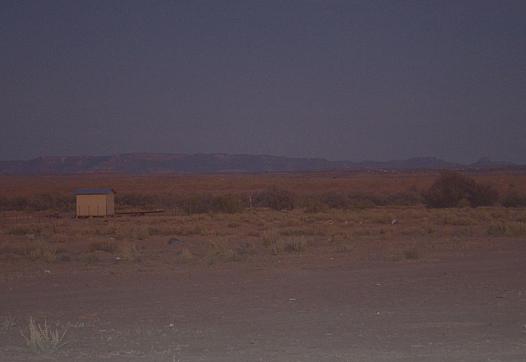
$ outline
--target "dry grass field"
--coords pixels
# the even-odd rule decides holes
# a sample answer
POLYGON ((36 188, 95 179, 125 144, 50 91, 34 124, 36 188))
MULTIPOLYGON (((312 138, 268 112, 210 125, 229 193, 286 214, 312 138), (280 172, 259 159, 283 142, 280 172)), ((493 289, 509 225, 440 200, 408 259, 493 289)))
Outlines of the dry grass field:
MULTIPOLYGON (((261 175, 143 176, 122 176, 100 175, 78 176, 0 177, 0 198, 37 197, 42 194, 63 195, 70 203, 63 209, 23 210, 5 210, 0 221, 0 258, 7 264, 19 265, 24 262, 78 262, 89 264, 129 260, 156 263, 158 259, 167 264, 188 263, 213 263, 223 261, 245 261, 260 257, 265 258, 287 254, 315 255, 347 253, 352 258, 363 260, 373 258, 392 260, 421 257, 441 251, 461 251, 477 244, 492 244, 494 239, 526 237, 526 210, 522 208, 485 207, 479 208, 427 209, 419 202, 411 199, 410 205, 392 203, 380 206, 367 203, 348 208, 313 207, 307 202, 300 203, 293 210, 274 210, 270 208, 240 206, 226 212, 188 213, 180 210, 177 204, 158 215, 140 216, 119 215, 111 218, 75 219, 71 191, 77 187, 112 187, 118 191, 117 197, 146 197, 135 209, 149 209, 148 200, 160 200, 174 196, 213 194, 250 195, 274 186, 304 198, 326 192, 333 194, 351 192, 371 199, 393 195, 418 195, 432 183, 438 174, 421 172, 400 174, 350 173, 261 175)), ((502 193, 511 188, 522 191, 526 184, 526 174, 497 172, 473 175, 478 180, 492 185, 502 193)), ((121 209, 130 209, 126 203, 121 209)))
MULTIPOLYGON (((424 276, 431 266, 444 267, 440 262, 480 256, 493 269, 492 260, 501 260, 502 255, 519 256, 524 254, 526 235, 526 209, 496 206, 475 208, 429 209, 414 199, 407 205, 395 202, 378 205, 367 203, 345 208, 312 207, 308 202, 298 203, 292 208, 277 210, 266 207, 241 207, 225 212, 186 213, 177 207, 165 209, 163 213, 139 216, 123 215, 107 218, 75 219, 71 209, 3 210, 0 219, 0 263, 3 277, 2 288, 10 291, 0 306, 3 345, 0 349, 0 360, 19 360, 36 359, 52 354, 57 358, 80 360, 108 359, 113 360, 246 360, 239 351, 245 351, 250 361, 260 355, 265 360, 323 360, 324 353, 329 360, 349 360, 349 350, 335 355, 329 353, 330 347, 322 343, 309 354, 289 340, 293 335, 288 334, 275 344, 281 348, 299 348, 296 355, 267 346, 261 338, 257 350, 245 350, 231 341, 224 341, 207 329, 233 328, 239 325, 206 325, 206 317, 197 321, 180 316, 180 322, 194 332, 181 331, 179 342, 174 344, 163 330, 177 321, 163 321, 159 331, 149 324, 165 317, 173 302, 184 310, 194 304, 211 309, 205 301, 237 295, 243 300, 250 298, 234 286, 262 282, 256 289, 262 296, 250 308, 274 308, 275 298, 295 301, 295 295, 275 296, 274 292, 283 293, 284 283, 299 283, 289 288, 308 299, 309 287, 297 289, 304 282, 301 270, 310 270, 314 291, 333 272, 339 276, 327 283, 338 289, 350 281, 341 274, 350 267, 365 270, 387 282, 389 275, 408 272, 411 265, 424 276), (52 330, 71 330, 65 335, 72 344, 43 352, 20 336, 30 316, 53 321, 52 330), (181 282, 181 290, 195 295, 194 300, 185 294, 180 300, 172 300, 173 294, 160 295, 158 301, 151 301, 140 291, 158 283, 160 288, 172 287, 173 279, 181 282), (130 323, 114 303, 123 304, 124 295, 140 304, 128 305, 132 310, 145 303, 157 312, 148 311, 149 320, 130 323), (208 342, 195 335, 195 324, 204 329, 208 342), (33 290, 42 300, 29 301, 33 290), (115 325, 105 325, 102 315, 115 325), (173 276, 172 282, 159 282, 173 276), (389 270, 388 276, 378 271, 389 270), (61 310, 52 308, 57 302, 61 310)), ((323 193, 350 193, 382 198, 394 194, 417 195, 430 186, 437 175, 433 173, 381 174, 356 173, 314 173, 282 175, 120 176, 109 175, 29 177, 0 177, 0 198, 31 198, 43 194, 68 196, 72 189, 79 187, 114 187, 119 195, 153 195, 155 201, 173 194, 180 198, 190 194, 239 195, 246 197, 275 186, 304 198, 323 193)), ((503 194, 511 188, 523 192, 526 186, 526 174, 498 172, 472 175, 479 181, 491 184, 503 194)), ((367 357, 367 348, 353 350, 359 361, 390 360, 393 355, 367 357)), ((323 298, 308 307, 309 318, 317 318, 325 313, 323 298)), ((343 308, 343 299, 352 304, 354 296, 334 296, 334 311, 343 308)), ((417 279, 425 297, 444 291, 428 290, 428 281, 417 279)), ((476 263, 449 266, 461 276, 466 265, 479 272, 476 263)), ((231 316, 244 308, 233 302, 223 312, 231 316)), ((276 319, 286 318, 289 327, 297 325, 282 314, 285 310, 276 307, 276 319)), ((411 351, 398 351, 401 360, 415 360, 411 351)), ((262 322, 263 335, 273 334, 274 329, 262 322)), ((394 298, 400 297, 395 287, 387 294, 394 298)), ((232 339, 248 332, 235 329, 232 339)), ((374 285, 383 283, 360 276, 365 281, 374 285)), ((499 272, 494 275, 505 280, 510 276, 499 272)), ((469 281, 455 279, 459 288, 469 281)), ((305 336, 311 344, 320 337, 305 336)), ((454 297, 443 294, 442 303, 454 297)), ((489 277, 487 283, 502 283, 489 277)), ((513 343, 523 343, 522 334, 513 343)), ((366 291, 362 303, 367 303, 366 291)))
MULTIPOLYGON (((160 194, 219 193, 252 192, 272 186, 304 193, 315 193, 331 191, 346 192, 366 192, 385 194, 403 192, 410 190, 422 191, 429 187, 439 172, 349 172, 321 172, 282 174, 277 173, 263 174, 223 174, 201 175, 152 175, 139 176, 106 174, 50 176, 0 176, 0 197, 17 196, 26 196, 49 193, 68 195, 76 188, 105 187, 112 187, 120 193, 160 194)), ((512 187, 526 193, 526 172, 496 171, 493 172, 473 172, 469 174, 478 181, 494 185, 502 194, 512 187)))

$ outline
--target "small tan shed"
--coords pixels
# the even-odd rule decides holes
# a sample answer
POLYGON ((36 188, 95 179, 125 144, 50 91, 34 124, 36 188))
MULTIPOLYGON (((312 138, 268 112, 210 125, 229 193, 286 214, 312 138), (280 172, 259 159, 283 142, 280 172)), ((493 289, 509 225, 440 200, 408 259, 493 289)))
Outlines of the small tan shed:
POLYGON ((74 191, 74 195, 76 196, 76 217, 86 217, 97 216, 101 217, 108 216, 113 216, 115 213, 115 190, 107 188, 109 189, 79 189, 74 191))

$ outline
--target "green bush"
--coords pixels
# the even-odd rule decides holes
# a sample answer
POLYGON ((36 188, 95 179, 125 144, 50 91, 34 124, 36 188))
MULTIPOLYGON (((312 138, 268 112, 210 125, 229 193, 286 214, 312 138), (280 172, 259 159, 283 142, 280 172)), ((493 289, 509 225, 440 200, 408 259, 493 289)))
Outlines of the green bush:
POLYGON ((427 192, 424 193, 423 198, 424 204, 430 208, 444 208, 459 207, 467 205, 473 207, 493 205, 498 199, 498 192, 492 186, 480 184, 471 178, 454 171, 443 171, 427 192))

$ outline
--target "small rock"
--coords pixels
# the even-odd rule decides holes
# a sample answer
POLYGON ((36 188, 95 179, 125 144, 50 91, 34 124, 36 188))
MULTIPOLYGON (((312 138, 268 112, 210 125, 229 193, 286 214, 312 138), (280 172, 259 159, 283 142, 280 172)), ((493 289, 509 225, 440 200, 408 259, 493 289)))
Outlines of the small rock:
POLYGON ((393 225, 397 224, 400 222, 396 219, 393 219, 391 223, 393 225))
POLYGON ((179 245, 185 243, 181 240, 176 238, 171 238, 170 240, 169 238, 168 245, 172 245, 174 246, 179 245))

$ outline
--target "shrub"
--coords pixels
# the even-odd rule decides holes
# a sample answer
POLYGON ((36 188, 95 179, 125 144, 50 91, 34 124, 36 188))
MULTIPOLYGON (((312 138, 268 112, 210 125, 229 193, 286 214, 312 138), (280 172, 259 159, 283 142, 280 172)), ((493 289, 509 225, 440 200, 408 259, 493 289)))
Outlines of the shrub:
POLYGON ((262 244, 267 248, 276 243, 277 241, 277 237, 275 233, 267 231, 266 230, 263 234, 262 239, 262 244))
POLYGON ((15 318, 10 315, 9 315, 2 317, 0 320, 0 335, 3 334, 5 334, 12 328, 16 325, 15 318))
POLYGON ((67 328, 61 332, 49 328, 46 320, 43 326, 37 323, 30 317, 29 322, 27 335, 21 331, 21 333, 25 340, 27 346, 32 352, 39 353, 48 353, 55 352, 65 345, 65 336, 67 332, 67 328))
POLYGON ((35 196, 29 200, 29 205, 31 209, 36 210, 59 210, 63 211, 65 210, 69 210, 73 208, 74 200, 72 196, 66 196, 58 194, 40 194, 35 196))
POLYGON ((349 206, 349 200, 346 194, 337 192, 330 192, 323 194, 321 198, 322 202, 331 208, 336 208, 341 209, 348 208, 349 206))
POLYGON ((408 260, 416 260, 420 258, 420 254, 418 250, 419 249, 413 248, 409 249, 404 250, 403 255, 404 253, 404 258, 408 260))
POLYGON ((426 206, 430 208, 441 208, 458 207, 468 203, 470 207, 487 206, 494 204, 498 198, 498 193, 492 186, 479 184, 472 179, 457 172, 449 171, 443 171, 427 192, 423 195, 423 199, 426 206))
POLYGON ((56 261, 57 248, 54 246, 41 241, 37 242, 31 243, 26 244, 25 249, 25 256, 33 260, 41 260, 47 262, 52 262, 56 261))
POLYGON ((304 251, 306 247, 306 243, 304 239, 299 238, 297 239, 291 240, 285 243, 284 248, 285 251, 291 253, 300 253, 304 251))
POLYGON ((329 192, 321 195, 321 201, 330 208, 343 209, 362 209, 369 208, 385 204, 380 198, 374 195, 369 194, 365 193, 349 193, 333 192, 329 192))
POLYGON ((216 212, 233 213, 237 213, 243 211, 244 208, 243 201, 240 196, 230 194, 224 195, 214 197, 212 201, 212 211, 216 212))
POLYGON ((126 242, 124 242, 117 246, 117 252, 120 258, 125 261, 138 261, 140 258, 140 253, 137 247, 134 243, 126 242))
POLYGON ((194 258, 194 256, 192 252, 186 247, 184 247, 178 255, 177 259, 182 263, 186 263, 192 261, 194 258))
POLYGON ((93 241, 95 242, 91 242, 88 246, 88 252, 102 251, 110 253, 113 253, 117 251, 118 247, 118 245, 113 241, 93 241))
POLYGON ((521 194, 515 191, 511 191, 507 194, 506 194, 502 200, 502 205, 505 207, 526 207, 526 194, 521 194))
POLYGON ((142 208, 156 206, 158 205, 158 200, 156 197, 149 195, 130 193, 126 194, 117 194, 115 201, 118 206, 130 207, 137 208, 142 208))
POLYGON ((11 235, 22 236, 30 234, 40 234, 41 230, 32 226, 14 226, 7 230, 7 234, 11 235))
POLYGON ((522 223, 495 223, 497 224, 492 224, 488 226, 487 230, 487 234, 491 236, 502 237, 524 237, 526 234, 526 224, 522 223))
POLYGON ((28 198, 24 197, 4 198, 0 198, 0 210, 34 210, 38 211, 47 210, 54 210, 63 211, 72 209, 74 204, 74 198, 71 196, 67 196, 59 194, 41 194, 28 198))
POLYGON ((13 198, 4 198, 0 199, 0 210, 5 210, 3 211, 12 210, 23 210, 28 208, 29 202, 27 198, 21 197, 17 197, 13 198))
POLYGON ((311 197, 304 200, 303 201, 303 207, 305 212, 308 213, 318 213, 327 211, 328 207, 328 205, 318 198, 311 197))
POLYGON ((371 208, 381 204, 378 198, 372 195, 360 193, 352 193, 354 194, 349 194, 348 198, 349 202, 349 208, 360 209, 371 208))
POLYGON ((294 209, 295 203, 295 196, 292 192, 274 187, 272 187, 265 190, 259 192, 255 194, 254 200, 254 206, 259 207, 268 207, 275 210, 290 210, 294 209))
POLYGON ((194 214, 215 212, 213 213, 237 213, 243 211, 245 204, 241 196, 231 194, 215 196, 208 194, 197 194, 189 197, 189 198, 181 200, 180 205, 181 209, 188 215, 194 214))
POLYGON ((84 253, 80 255, 79 260, 84 263, 87 264, 93 264, 99 261, 99 259, 97 255, 91 252, 89 253, 84 253))
POLYGON ((413 191, 403 192, 386 195, 382 203, 385 205, 410 206, 419 204, 422 202, 422 198, 420 194, 416 192, 413 191))

